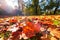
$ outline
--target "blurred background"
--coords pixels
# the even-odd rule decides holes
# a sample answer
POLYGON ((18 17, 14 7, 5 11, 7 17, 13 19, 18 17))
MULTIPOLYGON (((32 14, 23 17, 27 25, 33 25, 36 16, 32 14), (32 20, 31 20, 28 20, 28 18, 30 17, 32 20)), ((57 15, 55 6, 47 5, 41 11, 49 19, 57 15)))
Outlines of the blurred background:
POLYGON ((60 13, 60 0, 0 0, 0 17, 3 16, 1 17, 6 16, 21 16, 19 15, 23 16, 26 15, 24 16, 28 15, 26 16, 37 15, 59 15, 60 13))

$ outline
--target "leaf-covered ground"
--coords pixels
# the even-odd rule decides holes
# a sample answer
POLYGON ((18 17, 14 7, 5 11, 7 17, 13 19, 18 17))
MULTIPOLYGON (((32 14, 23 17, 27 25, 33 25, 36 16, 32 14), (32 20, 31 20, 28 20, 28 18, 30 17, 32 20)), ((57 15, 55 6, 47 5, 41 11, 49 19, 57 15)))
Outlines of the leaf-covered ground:
POLYGON ((4 18, 0 18, 0 40, 60 40, 60 16, 58 15, 56 16, 17 16, 4 18))

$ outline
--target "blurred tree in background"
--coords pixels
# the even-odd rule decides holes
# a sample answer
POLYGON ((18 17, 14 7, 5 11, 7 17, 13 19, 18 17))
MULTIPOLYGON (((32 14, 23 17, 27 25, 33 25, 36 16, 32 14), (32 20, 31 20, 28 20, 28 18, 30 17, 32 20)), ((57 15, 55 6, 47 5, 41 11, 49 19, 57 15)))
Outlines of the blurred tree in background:
POLYGON ((26 15, 51 15, 60 14, 60 0, 27 0, 29 1, 25 2, 25 9, 24 10, 26 11, 24 11, 26 15))
POLYGON ((51 1, 48 0, 46 1, 49 1, 49 4, 44 7, 45 10, 47 10, 49 11, 45 14, 58 14, 57 11, 60 5, 59 3, 60 1, 57 2, 57 0, 50 0, 51 1))
POLYGON ((40 9, 39 0, 30 0, 32 1, 27 0, 30 2, 26 5, 26 11, 24 11, 28 14, 26 15, 40 15, 40 9))

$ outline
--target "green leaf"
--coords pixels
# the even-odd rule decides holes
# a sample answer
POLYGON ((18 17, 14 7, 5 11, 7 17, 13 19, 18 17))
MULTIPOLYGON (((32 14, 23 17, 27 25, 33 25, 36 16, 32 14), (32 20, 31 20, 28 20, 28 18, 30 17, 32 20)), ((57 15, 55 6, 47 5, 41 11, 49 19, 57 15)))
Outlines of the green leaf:
POLYGON ((59 23, 59 21, 57 20, 55 20, 53 21, 54 25, 58 25, 59 23))
POLYGON ((9 37, 11 32, 7 31, 4 35, 4 37, 9 37))

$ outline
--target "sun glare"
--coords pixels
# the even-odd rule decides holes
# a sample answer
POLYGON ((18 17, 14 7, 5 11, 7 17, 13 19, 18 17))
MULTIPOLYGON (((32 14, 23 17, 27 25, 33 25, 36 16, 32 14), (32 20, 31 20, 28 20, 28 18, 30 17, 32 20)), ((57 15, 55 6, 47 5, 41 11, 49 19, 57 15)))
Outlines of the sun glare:
POLYGON ((17 0, 6 0, 7 5, 13 8, 14 9, 18 7, 18 2, 15 1, 17 0))

